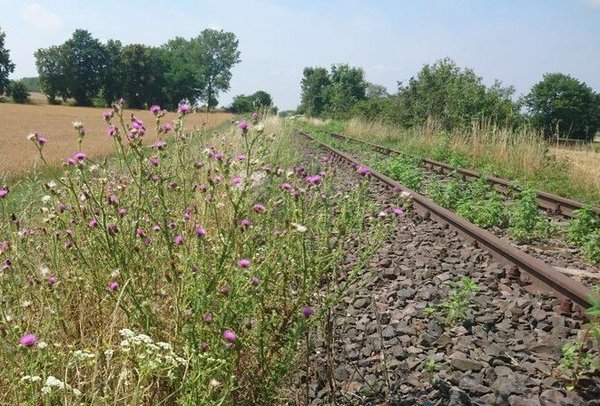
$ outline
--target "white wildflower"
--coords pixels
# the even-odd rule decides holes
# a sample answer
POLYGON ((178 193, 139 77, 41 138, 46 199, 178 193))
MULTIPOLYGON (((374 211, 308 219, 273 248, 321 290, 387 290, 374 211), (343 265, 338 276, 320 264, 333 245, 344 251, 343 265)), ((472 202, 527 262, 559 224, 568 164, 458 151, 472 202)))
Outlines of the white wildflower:
POLYGON ((40 349, 44 349, 48 347, 48 344, 47 343, 42 341, 43 342, 39 342, 37 346, 40 349))
POLYGON ((157 342, 156 345, 162 349, 167 351, 172 350, 172 345, 170 343, 162 342, 157 342))
MULTIPOLYGON (((132 330, 128 329, 121 329, 119 332, 121 335, 122 336, 126 338, 131 338, 135 336, 135 334, 132 330)), ((111 274, 112 277, 118 276, 118 272, 119 271, 112 271, 114 272, 112 273, 117 272, 117 274, 115 275, 111 274)))
POLYGON ((52 197, 49 195, 43 195, 41 199, 42 203, 46 204, 46 203, 50 201, 52 197))

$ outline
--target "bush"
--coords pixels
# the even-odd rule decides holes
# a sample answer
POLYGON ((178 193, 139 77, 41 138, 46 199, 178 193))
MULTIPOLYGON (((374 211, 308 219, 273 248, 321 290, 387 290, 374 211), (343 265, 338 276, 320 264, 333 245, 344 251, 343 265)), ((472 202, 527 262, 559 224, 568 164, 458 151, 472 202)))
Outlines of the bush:
POLYGON ((9 94, 12 98, 15 103, 26 103, 28 100, 30 95, 24 82, 22 81, 12 81, 9 87, 9 94))

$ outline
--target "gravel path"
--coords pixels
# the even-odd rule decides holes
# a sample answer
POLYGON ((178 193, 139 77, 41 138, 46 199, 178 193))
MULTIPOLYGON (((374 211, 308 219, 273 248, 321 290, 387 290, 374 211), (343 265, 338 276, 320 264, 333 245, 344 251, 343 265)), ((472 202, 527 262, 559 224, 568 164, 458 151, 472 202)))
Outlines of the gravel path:
MULTIPOLYGON (((510 277, 509 269, 496 263, 485 251, 466 245, 455 233, 430 220, 423 219, 409 212, 388 235, 385 242, 355 283, 352 293, 335 307, 331 317, 331 328, 324 328, 313 340, 310 356, 310 405, 319 405, 394 405, 600 405, 600 395, 599 380, 590 381, 585 392, 567 392, 559 378, 562 374, 558 367, 562 345, 575 338, 582 324, 580 317, 557 314, 558 300, 549 294, 540 292, 524 281, 510 277), (467 308, 468 319, 459 326, 450 327, 425 312, 426 306, 446 301, 450 290, 466 275, 481 289, 473 295, 473 305, 467 308), (332 337, 328 356, 327 331, 332 337)), ((388 211, 393 192, 382 186, 371 183, 370 197, 379 203, 382 211, 388 211)), ((326 153, 303 141, 304 166, 313 165, 326 153)), ((340 188, 354 188, 359 178, 350 169, 338 170, 340 188)), ((350 270, 357 259, 352 252, 353 242, 349 240, 347 257, 342 266, 350 270)), ((299 387, 306 378, 300 377, 299 387)))

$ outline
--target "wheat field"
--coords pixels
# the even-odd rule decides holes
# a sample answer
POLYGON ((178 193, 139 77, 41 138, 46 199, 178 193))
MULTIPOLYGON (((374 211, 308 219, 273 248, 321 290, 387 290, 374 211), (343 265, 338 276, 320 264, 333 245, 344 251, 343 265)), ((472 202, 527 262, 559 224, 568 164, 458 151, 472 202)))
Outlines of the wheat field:
MULTIPOLYGON (((44 148, 44 156, 49 164, 58 164, 78 150, 77 134, 71 124, 75 121, 82 122, 87 132, 81 149, 91 158, 100 158, 113 152, 113 142, 106 134, 107 126, 102 116, 104 109, 98 108, 40 105, 24 105, 0 103, 0 179, 14 177, 31 170, 39 161, 37 150, 27 138, 28 134, 36 132, 46 137, 48 141, 44 148)), ((216 112, 214 113, 194 113, 186 116, 187 128, 212 128, 232 118, 231 113, 216 112)), ((154 140, 153 130, 154 120, 152 113, 140 110, 126 110, 127 117, 132 113, 143 121, 148 130, 147 139, 154 140)), ((176 113, 167 113, 163 122, 175 119, 176 113)))

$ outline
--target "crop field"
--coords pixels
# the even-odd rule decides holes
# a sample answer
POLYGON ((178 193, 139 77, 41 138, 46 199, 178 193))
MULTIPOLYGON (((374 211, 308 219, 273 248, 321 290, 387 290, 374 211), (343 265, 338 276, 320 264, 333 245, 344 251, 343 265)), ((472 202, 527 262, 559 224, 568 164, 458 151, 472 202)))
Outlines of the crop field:
MULTIPOLYGON (((86 131, 84 150, 91 158, 105 157, 113 151, 114 146, 111 138, 106 135, 107 127, 101 113, 107 109, 41 105, 31 105, 7 104, 0 103, 0 172, 5 177, 13 177, 32 169, 35 164, 39 162, 37 151, 27 137, 31 133, 36 132, 48 139, 48 143, 44 149, 44 155, 49 164, 58 164, 77 151, 77 132, 73 127, 72 123, 78 121, 82 123, 86 131)), ((191 128, 211 129, 232 118, 232 114, 218 112, 209 114, 205 113, 198 113, 190 114, 187 124, 191 128)), ((137 110, 127 110, 124 115, 128 117, 133 114, 148 124, 153 122, 152 112, 137 110)), ((163 119, 168 122, 176 118, 176 113, 168 113, 163 119)), ((154 137, 148 137, 145 142, 154 142, 154 137)))

